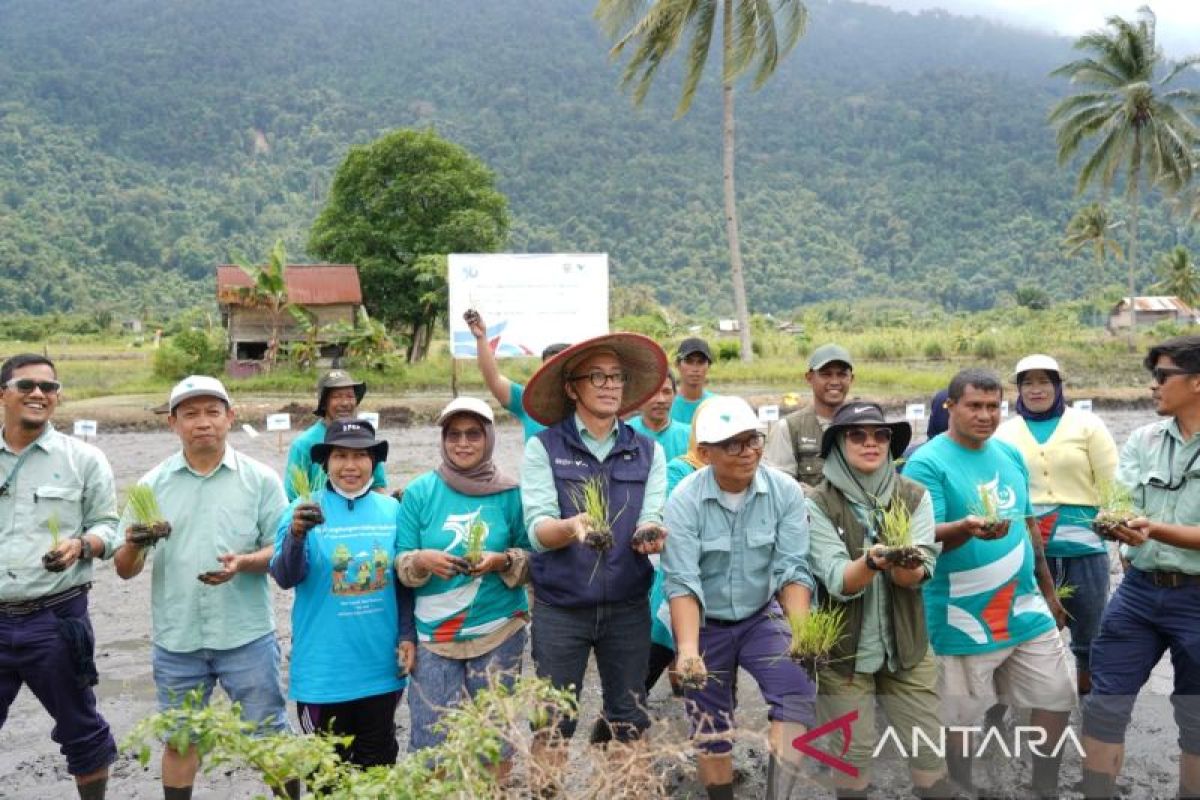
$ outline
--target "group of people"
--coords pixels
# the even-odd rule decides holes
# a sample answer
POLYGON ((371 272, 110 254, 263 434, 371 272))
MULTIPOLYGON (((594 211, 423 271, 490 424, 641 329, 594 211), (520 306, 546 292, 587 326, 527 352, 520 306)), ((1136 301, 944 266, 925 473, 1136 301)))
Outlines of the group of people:
MULTIPOLYGON (((1000 424, 1004 382, 986 369, 964 369, 935 400, 928 442, 913 448, 910 424, 888 420, 879 405, 853 398, 854 364, 849 351, 832 344, 814 349, 806 366, 813 401, 766 429, 745 399, 713 394, 706 386, 713 353, 701 338, 684 339, 670 359, 653 339, 621 332, 549 349, 525 386, 501 376, 477 313, 469 313, 480 369, 495 400, 520 420, 526 437, 519 480, 495 465, 496 416, 483 399, 458 397, 439 413, 440 464, 393 496, 386 493, 387 444, 357 413, 367 386, 339 369, 318 383, 315 423, 293 443, 284 477, 230 446, 233 401, 217 378, 191 375, 171 390, 167 418, 181 449, 138 481, 153 492, 164 524, 150 526, 129 506, 119 516, 111 469, 98 448, 53 429, 60 384, 49 358, 18 354, 0 366, 0 722, 25 683, 55 720, 54 732, 82 798, 103 798, 117 746, 96 705, 94 643, 87 605, 94 558, 113 558, 118 576, 132 580, 151 562, 152 664, 160 707, 172 708, 219 685, 261 730, 289 731, 288 698, 303 729, 351 736, 342 758, 365 767, 397 760, 396 709, 408 695, 411 751, 438 745, 442 713, 489 685, 511 685, 521 671, 528 637, 535 672, 558 688, 580 690, 590 657, 599 673, 604 708, 589 738, 615 755, 639 743, 650 726, 646 696, 665 671, 684 704, 698 752, 697 772, 710 798, 733 798, 732 748, 739 668, 758 684, 769 718, 768 792, 818 765, 805 752, 816 746, 841 766, 819 773, 842 798, 866 797, 876 745, 876 701, 902 743, 931 743, 905 752, 916 797, 960 797, 975 793, 969 728, 1001 722, 1009 708, 1027 709, 1046 746, 1032 751, 1032 794, 1055 797, 1069 716, 1082 699, 1083 793, 1112 798, 1135 698, 1166 649, 1174 661, 1181 797, 1200 796, 1200 625, 1200 490, 1188 481, 1200 468, 1200 337, 1177 337, 1151 349, 1145 360, 1159 422, 1137 429, 1120 453, 1099 417, 1065 404, 1062 371, 1053 357, 1033 354, 1016 365, 1017 415, 1000 424), (841 627, 828 657, 804 665, 789 657, 791 628, 818 609, 840 613, 841 627), (1136 511, 1102 530, 1119 544, 1125 576, 1110 599, 1108 543, 1092 529, 1104 488, 1114 481, 1132 490, 1136 511), (290 671, 285 700, 267 575, 294 593, 290 671), (834 728, 806 745, 805 733, 834 728), (1069 627, 1071 659, 1059 633, 1069 627)), ((545 797, 557 793, 577 719, 562 714, 536 730, 529 785, 545 797)), ((199 765, 196 750, 165 745, 161 766, 165 798, 189 798, 199 765)), ((492 764, 499 785, 511 782, 511 751, 492 764)))

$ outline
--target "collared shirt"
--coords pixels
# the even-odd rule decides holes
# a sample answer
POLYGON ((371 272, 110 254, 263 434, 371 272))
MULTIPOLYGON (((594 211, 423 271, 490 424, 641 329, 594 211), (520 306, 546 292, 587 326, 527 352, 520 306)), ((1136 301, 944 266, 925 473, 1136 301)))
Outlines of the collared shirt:
MULTIPOLYGON (((547 548, 543 546, 536 532, 537 526, 547 520, 560 519, 561 513, 556 486, 548 454, 542 442, 535 436, 526 441, 520 484, 525 523, 534 552, 544 552, 547 548)), ((666 497, 666 460, 661 445, 655 443, 651 468, 646 480, 644 498, 637 524, 661 523, 663 507, 666 497)), ((615 445, 619 426, 614 423, 609 433, 602 440, 594 437, 576 413, 575 420, 582 442, 597 460, 603 462, 615 445)))
MULTIPOLYGON (((851 559, 845 542, 816 502, 809 505, 810 541, 809 558, 812 570, 833 598, 843 602, 863 597, 863 616, 855 662, 856 672, 872 673, 884 668, 895 671, 899 668, 888 603, 888 597, 880 582, 890 579, 881 573, 875 573, 864 588, 854 593, 844 593, 844 576, 851 559)), ((933 576, 941 545, 936 542, 933 506, 929 494, 925 493, 912 515, 910 529, 914 545, 918 548, 927 574, 933 576)), ((870 547, 877 541, 870 514, 861 506, 851 503, 851 508, 868 533, 863 546, 870 547)))
MULTIPOLYGON (((271 469, 227 445, 221 463, 206 476, 193 471, 180 451, 166 459, 138 481, 152 487, 164 516, 173 528, 169 538, 162 540, 151 550, 153 643, 171 652, 191 652, 202 649, 228 650, 240 646, 275 630, 267 574, 240 573, 222 585, 210 586, 198 581, 198 574, 222 568, 217 556, 226 553, 249 554, 273 544, 279 519, 288 505, 280 479, 271 469)), ((121 520, 120 531, 133 522, 127 507, 121 520)))
MULTIPOLYGON (((95 557, 110 557, 119 545, 114 478, 108 461, 97 447, 59 432, 47 423, 46 430, 24 450, 25 458, 0 499, 0 602, 31 600, 60 592, 91 581, 93 568, 90 560, 80 560, 69 569, 57 573, 48 571, 43 567, 42 556, 52 549, 51 519, 57 519, 60 540, 88 533, 104 541, 104 550, 95 557)), ((0 482, 8 480, 20 457, 4 441, 0 427, 0 482)))
MULTIPOLYGON (((1200 436, 1193 435, 1189 441, 1184 441, 1176 420, 1172 418, 1143 426, 1132 433, 1120 453, 1117 481, 1132 489, 1136 506, 1149 518, 1157 522, 1200 527, 1200 436)), ((1146 571, 1161 570, 1200 574, 1200 550, 1186 549, 1152 540, 1138 547, 1121 546, 1123 551, 1136 568, 1146 571)))
POLYGON ((796 481, 778 470, 760 465, 737 510, 717 485, 711 467, 702 468, 679 483, 668 502, 664 521, 669 532, 661 562, 665 578, 663 587, 667 598, 691 595, 697 598, 704 616, 727 621, 744 620, 763 607, 785 584, 798 583, 812 589, 814 585, 808 562, 809 536, 805 498, 796 481))
MULTIPOLYGON (((322 473, 319 465, 314 465, 311 458, 312 445, 323 442, 328 425, 324 419, 320 419, 295 438, 290 446, 287 464, 284 471, 284 488, 289 501, 295 500, 298 496, 292 480, 292 466, 298 467, 302 472, 307 474, 314 489, 323 488, 323 483, 319 484, 322 473)), ((373 473, 372 488, 385 488, 387 483, 384 462, 376 463, 373 473)))

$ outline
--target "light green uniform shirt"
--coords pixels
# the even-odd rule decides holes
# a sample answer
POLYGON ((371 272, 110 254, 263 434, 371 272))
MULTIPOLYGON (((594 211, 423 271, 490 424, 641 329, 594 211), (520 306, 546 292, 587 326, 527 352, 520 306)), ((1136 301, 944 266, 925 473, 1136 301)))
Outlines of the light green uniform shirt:
MULTIPOLYGON (((226 553, 248 554, 273 544, 278 521, 288 505, 280 479, 271 469, 227 446, 221 463, 208 475, 200 475, 190 468, 181 452, 172 455, 138 481, 153 488, 163 514, 172 527, 171 535, 151 549, 153 643, 171 652, 185 653, 203 649, 226 650, 236 648, 275 630, 267 574, 241 573, 220 586, 209 586, 197 580, 200 573, 222 568, 217 556, 226 553)), ((133 523, 127 506, 121 520, 121 531, 133 523)))
MULTIPOLYGON (((855 662, 855 672, 873 673, 885 668, 897 672, 899 666, 886 595, 879 582, 889 579, 884 573, 876 573, 863 590, 848 594, 843 591, 844 573, 851 560, 846 544, 823 511, 816 503, 808 503, 810 540, 809 559, 813 573, 834 599, 844 602, 863 597, 863 616, 855 662)), ((911 530, 914 545, 919 549, 927 575, 932 577, 941 547, 935 540, 935 520, 930 495, 926 492, 911 518, 911 530)), ((865 508, 851 502, 851 508, 867 530, 864 546, 869 547, 877 541, 865 508)))
MULTIPOLYGON (((1121 450, 1117 474, 1117 481, 1132 490, 1136 506, 1149 518, 1157 522, 1200 527, 1200 436, 1194 435, 1185 443, 1175 419, 1171 418, 1146 425, 1134 431, 1121 450)), ((1158 570, 1200 574, 1200 550, 1186 549, 1152 540, 1138 547, 1122 546, 1122 550, 1134 567, 1144 571, 1158 570)))
MULTIPOLYGON (((48 424, 43 434, 26 448, 23 462, 0 498, 0 601, 10 602, 35 599, 55 594, 92 580, 92 561, 79 561, 69 569, 56 573, 43 568, 42 556, 52 548, 52 537, 48 523, 52 516, 57 518, 61 539, 92 533, 104 541, 104 551, 96 557, 111 557, 119 543, 114 480, 110 465, 101 451, 94 446, 56 431, 48 424)), ((0 437, 0 483, 8 481, 19 458, 0 437)))
MULTIPOLYGON (((548 455, 540 439, 535 436, 526 441, 520 486, 525 522, 532 548, 536 553, 547 550, 538 539, 536 528, 543 520, 560 518, 561 514, 556 487, 548 455)), ((662 446, 656 442, 650 470, 646 480, 644 497, 637 524, 652 523, 661 524, 663 507, 666 499, 666 460, 662 446)), ((609 434, 603 439, 594 438, 576 413, 575 421, 584 445, 598 461, 603 462, 615 445, 619 426, 614 424, 609 434)))

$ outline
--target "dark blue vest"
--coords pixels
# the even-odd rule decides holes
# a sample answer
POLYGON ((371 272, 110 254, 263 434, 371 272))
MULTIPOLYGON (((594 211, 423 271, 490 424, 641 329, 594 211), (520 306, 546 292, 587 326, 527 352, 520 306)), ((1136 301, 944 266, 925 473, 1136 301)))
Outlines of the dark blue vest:
POLYGON ((629 545, 643 506, 646 483, 654 458, 654 441, 619 421, 616 443, 602 464, 582 442, 572 413, 567 418, 537 435, 548 455, 557 491, 561 519, 567 519, 579 513, 572 496, 583 481, 598 473, 606 477, 609 499, 609 521, 614 537, 614 546, 606 554, 574 541, 561 549, 534 554, 532 558, 532 580, 537 600, 561 607, 583 607, 627 601, 647 596, 653 577, 653 568, 647 556, 636 553, 629 545))

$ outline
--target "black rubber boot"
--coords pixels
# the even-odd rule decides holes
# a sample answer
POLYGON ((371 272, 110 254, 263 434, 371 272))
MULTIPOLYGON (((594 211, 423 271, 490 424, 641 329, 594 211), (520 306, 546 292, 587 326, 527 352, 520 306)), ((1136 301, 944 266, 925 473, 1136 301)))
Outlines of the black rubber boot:
POLYGON ((1081 782, 1079 789, 1087 800, 1113 800, 1115 792, 1115 776, 1084 768, 1081 782))
POLYGON ((104 800, 106 791, 108 776, 83 784, 77 784, 77 790, 81 800, 104 800))
POLYGON ((1060 792, 1058 783, 1061 763, 1061 754, 1057 756, 1032 756, 1032 788, 1034 796, 1040 800, 1051 800, 1058 797, 1060 792))

